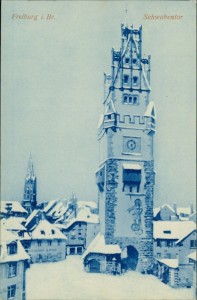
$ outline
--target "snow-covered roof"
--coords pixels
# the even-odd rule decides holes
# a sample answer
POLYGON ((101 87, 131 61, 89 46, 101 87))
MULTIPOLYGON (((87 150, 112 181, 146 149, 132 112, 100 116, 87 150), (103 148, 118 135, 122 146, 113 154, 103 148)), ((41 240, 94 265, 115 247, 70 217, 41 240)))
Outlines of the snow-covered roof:
POLYGON ((0 242, 1 246, 0 261, 0 263, 11 262, 25 260, 30 259, 29 255, 27 254, 25 250, 21 244, 19 240, 16 240, 16 235, 11 232, 8 231, 1 228, 1 238, 0 242), (7 245, 8 245, 12 242, 16 242, 17 246, 17 253, 15 254, 9 255, 7 249, 7 245))
POLYGON ((6 206, 10 205, 8 206, 12 207, 11 210, 12 212, 16 212, 27 213, 27 212, 18 201, 0 201, 0 207, 1 212, 6 213, 7 213, 7 212, 6 206))
POLYGON ((112 114, 113 113, 117 113, 114 103, 112 100, 111 98, 107 106, 105 111, 105 115, 112 114))
POLYGON ((67 211, 68 207, 68 203, 66 203, 66 205, 62 202, 58 202, 53 208, 47 215, 56 217, 60 217, 67 211))
POLYGON ((45 212, 49 212, 47 211, 59 200, 57 199, 49 201, 47 205, 45 207, 43 211, 45 212))
POLYGON ((34 209, 31 214, 30 214, 26 220, 25 226, 26 225, 27 226, 32 220, 40 210, 38 209, 34 209))
POLYGON ((174 209, 168 204, 164 204, 160 207, 158 207, 154 208, 154 217, 156 217, 156 216, 160 211, 162 209, 166 207, 167 208, 172 212, 175 213, 174 209))
POLYGON ((95 238, 90 244, 86 251, 84 253, 82 257, 84 258, 90 253, 110 254, 119 254, 121 253, 121 249, 120 249, 119 245, 109 245, 105 244, 105 239, 103 234, 99 233, 98 234, 95 238))
POLYGON ((154 221, 153 224, 153 231, 154 239, 171 239, 178 240, 177 243, 179 242, 196 229, 196 225, 195 222, 191 221, 179 222, 181 221, 154 221))
POLYGON ((21 231, 26 231, 26 228, 21 224, 20 223, 17 219, 19 218, 16 217, 11 217, 7 219, 2 219, 0 222, 0 226, 3 226, 6 230, 21 231))
POLYGON ((190 253, 187 257, 195 261, 197 261, 197 254, 195 250, 194 252, 190 253))
POLYGON ((126 169, 137 170, 141 170, 142 168, 139 164, 127 163, 123 163, 123 168, 126 169))
POLYGON ((46 220, 41 220, 39 223, 32 232, 31 234, 31 238, 34 239, 67 239, 61 232, 57 227, 50 223, 46 220))
POLYGON ((179 264, 178 259, 167 259, 163 258, 165 259, 156 259, 163 264, 165 264, 165 265, 170 267, 171 268, 178 268, 179 264))
POLYGON ((102 114, 100 114, 98 123, 97 128, 98 130, 100 128, 102 124, 104 119, 104 115, 102 114))
POLYGON ((191 213, 191 207, 190 206, 188 207, 177 207, 177 212, 178 216, 180 214, 186 214, 190 215, 191 213))
POLYGON ((150 101, 148 105, 147 109, 144 115, 146 117, 151 117, 156 119, 156 113, 155 106, 153 101, 150 101))
POLYGON ((68 228, 76 222, 82 222, 98 224, 99 222, 99 216, 90 212, 90 208, 88 207, 81 207, 81 209, 77 210, 77 216, 70 219, 69 220, 69 221, 64 223, 66 227, 66 229, 68 228))
POLYGON ((92 201, 78 201, 77 204, 78 208, 81 208, 83 206, 87 206, 91 208, 96 209, 98 206, 96 202, 92 201))

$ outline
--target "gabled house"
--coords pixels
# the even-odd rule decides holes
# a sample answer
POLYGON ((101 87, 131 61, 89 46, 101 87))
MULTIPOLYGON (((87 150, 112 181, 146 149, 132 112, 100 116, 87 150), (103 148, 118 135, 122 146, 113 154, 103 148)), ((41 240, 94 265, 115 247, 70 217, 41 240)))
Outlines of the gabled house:
POLYGON ((195 221, 196 219, 196 213, 193 208, 193 205, 191 204, 187 207, 177 207, 176 202, 175 204, 174 202, 173 207, 168 204, 165 204, 160 207, 158 207, 154 208, 154 220, 157 221, 178 221, 176 220, 185 221, 190 221, 188 220, 195 221))
POLYGON ((5 300, 11 300, 15 299, 20 300, 26 300, 26 271, 28 264, 29 256, 24 249, 19 240, 17 240, 14 234, 8 231, 1 227, 0 251, 0 276, 1 280, 0 291, 0 299, 5 300))
POLYGON ((192 283, 192 269, 188 259, 188 255, 194 251, 197 247, 196 234, 196 224, 191 221, 186 221, 182 222, 178 221, 154 221, 154 255, 157 260, 158 264, 157 276, 164 282, 168 283, 172 286, 191 287, 192 283))
POLYGON ((88 246, 99 230, 99 218, 97 214, 95 214, 91 213, 91 208, 82 206, 81 208, 77 210, 74 216, 70 216, 66 221, 59 223, 55 223, 54 225, 61 230, 61 231, 67 238, 67 254, 70 255, 81 255, 88 246))
POLYGON ((60 230, 46 220, 40 220, 39 223, 32 227, 29 233, 31 240, 25 240, 25 238, 23 242, 25 248, 29 255, 32 263, 53 262, 63 260, 66 258, 66 242, 67 238, 60 231, 60 230))
POLYGON ((122 270, 121 265, 121 250, 119 246, 120 245, 106 245, 104 235, 100 234, 99 232, 93 241, 92 241, 87 249, 82 256, 83 258, 84 267, 85 271, 95 273, 106 273, 115 275, 117 274, 121 274, 122 270))
POLYGON ((18 201, 0 201, 0 219, 5 218, 9 218, 10 216, 22 218, 26 218, 28 215, 28 213, 22 206, 18 201))
POLYGON ((6 230, 13 233, 16 237, 18 240, 22 240, 24 238, 28 238, 28 235, 27 230, 24 225, 21 224, 21 222, 23 222, 21 218, 13 217, 11 217, 7 219, 2 219, 0 222, 0 226, 4 228, 6 230))

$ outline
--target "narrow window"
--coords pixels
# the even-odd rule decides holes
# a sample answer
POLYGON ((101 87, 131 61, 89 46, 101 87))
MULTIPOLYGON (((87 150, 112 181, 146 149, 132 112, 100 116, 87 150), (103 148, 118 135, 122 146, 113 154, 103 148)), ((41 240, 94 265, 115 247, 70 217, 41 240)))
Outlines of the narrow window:
POLYGON ((133 104, 137 104, 137 96, 134 96, 133 99, 133 104))
POLYGON ((133 64, 136 64, 137 60, 137 59, 134 58, 133 60, 133 64))
POLYGON ((48 246, 51 246, 52 245, 52 241, 49 240, 48 242, 48 246))
POLYGON ((129 75, 124 75, 124 83, 127 84, 129 80, 129 75))
POLYGON ((124 103, 127 103, 128 96, 126 95, 124 95, 123 100, 124 103))
POLYGON ((40 240, 38 240, 38 246, 41 246, 42 245, 42 241, 40 240))
POLYGON ((12 262, 8 264, 8 277, 10 278, 11 277, 15 277, 17 273, 17 262, 12 262))
POLYGON ((41 234, 44 235, 45 235, 45 231, 43 230, 41 230, 41 234))
POLYGON ((190 240, 190 248, 197 248, 197 240, 190 240))
POLYGON ((135 75, 133 78, 133 84, 136 85, 137 85, 138 79, 137 75, 136 77, 135 75))
POLYGON ((128 57, 125 59, 125 63, 128 64, 130 60, 128 57))
POLYGON ((17 252, 17 244, 18 243, 14 242, 9 244, 7 250, 8 248, 8 254, 11 255, 18 253, 17 252))
POLYGON ((129 96, 129 104, 132 104, 133 102, 132 96, 129 96))
POLYGON ((16 285, 10 285, 12 286, 8 286, 7 293, 7 299, 10 300, 8 299, 13 299, 16 295, 16 285))
POLYGON ((55 233, 55 230, 53 229, 52 228, 51 232, 54 236, 55 233))

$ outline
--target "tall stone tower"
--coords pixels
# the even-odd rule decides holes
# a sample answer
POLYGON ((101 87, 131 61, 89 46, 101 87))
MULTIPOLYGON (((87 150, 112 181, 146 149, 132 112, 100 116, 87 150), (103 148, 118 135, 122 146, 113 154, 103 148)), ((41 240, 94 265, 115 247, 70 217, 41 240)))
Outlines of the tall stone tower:
POLYGON ((27 210, 29 214, 33 211, 37 204, 37 186, 36 177, 34 171, 32 156, 30 155, 29 161, 28 163, 27 174, 25 180, 24 190, 24 194, 22 202, 22 206, 27 210))
POLYGON ((119 51, 112 50, 111 75, 104 74, 104 113, 101 114, 98 126, 98 136, 100 151, 100 164, 95 176, 99 191, 99 204, 101 227, 101 233, 104 235, 106 244, 118 244, 122 251, 122 265, 124 269, 132 269, 147 272, 151 269, 153 257, 153 222, 154 178, 155 178, 154 165, 153 140, 155 129, 155 107, 150 95, 150 56, 146 57, 142 57, 142 26, 135 30, 133 26, 121 25, 121 46, 119 51))

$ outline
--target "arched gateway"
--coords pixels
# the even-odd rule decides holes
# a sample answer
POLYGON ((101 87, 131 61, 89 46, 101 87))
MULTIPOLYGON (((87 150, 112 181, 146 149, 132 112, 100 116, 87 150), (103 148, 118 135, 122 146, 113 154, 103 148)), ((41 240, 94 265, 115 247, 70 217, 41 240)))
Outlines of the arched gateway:
POLYGON ((127 246, 123 251, 122 260, 121 259, 122 265, 122 269, 126 270, 124 271, 131 270, 136 270, 138 262, 138 256, 139 256, 138 252, 135 247, 131 246, 127 246))

